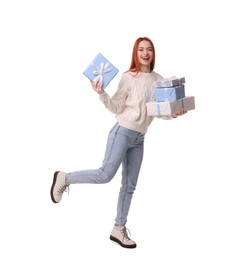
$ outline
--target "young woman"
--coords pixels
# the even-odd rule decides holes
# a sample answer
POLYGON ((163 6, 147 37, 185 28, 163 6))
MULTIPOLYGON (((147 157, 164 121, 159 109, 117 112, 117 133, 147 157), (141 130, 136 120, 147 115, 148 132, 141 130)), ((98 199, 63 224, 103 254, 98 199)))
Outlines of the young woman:
MULTIPOLYGON (((153 43, 150 39, 146 37, 136 39, 133 49, 131 65, 128 71, 123 74, 119 83, 118 89, 115 94, 111 97, 103 90, 100 82, 92 83, 92 87, 99 95, 100 99, 107 109, 116 115, 117 122, 112 128, 109 133, 104 159, 102 165, 99 169, 85 170, 67 173, 60 171, 54 172, 53 182, 51 188, 51 198, 54 203, 60 203, 63 193, 70 184, 81 183, 97 183, 95 184, 107 183, 112 180, 121 164, 122 164, 122 179, 117 206, 117 212, 115 220, 115 224, 111 232, 110 239, 118 243, 123 247, 128 248, 136 248, 136 242, 130 239, 126 228, 127 218, 133 194, 135 190, 143 157, 144 141, 144 137, 150 124, 155 117, 147 116, 146 102, 153 100, 153 82, 162 79, 162 76, 153 71, 155 62, 155 51, 153 43)), ((178 114, 162 118, 169 119, 186 113, 181 109, 178 114)))

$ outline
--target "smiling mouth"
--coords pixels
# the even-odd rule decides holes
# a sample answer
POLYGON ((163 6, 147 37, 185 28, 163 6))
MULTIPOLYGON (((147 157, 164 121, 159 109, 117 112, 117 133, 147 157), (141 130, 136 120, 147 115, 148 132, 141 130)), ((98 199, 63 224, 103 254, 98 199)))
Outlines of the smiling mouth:
POLYGON ((142 60, 147 61, 151 58, 149 57, 141 57, 142 60))

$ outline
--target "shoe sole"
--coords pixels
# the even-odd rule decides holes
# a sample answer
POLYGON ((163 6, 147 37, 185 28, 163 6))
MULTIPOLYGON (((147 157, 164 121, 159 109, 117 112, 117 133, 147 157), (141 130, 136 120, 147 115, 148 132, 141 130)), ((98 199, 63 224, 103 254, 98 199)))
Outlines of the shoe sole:
POLYGON ((54 174, 53 179, 53 181, 50 192, 51 198, 54 203, 58 203, 59 202, 55 201, 53 194, 54 186, 55 186, 58 174, 60 171, 56 171, 54 174))
POLYGON ((121 245, 122 247, 127 248, 136 248, 136 244, 131 245, 127 245, 123 244, 120 240, 116 238, 111 235, 110 236, 110 240, 111 240, 121 245))

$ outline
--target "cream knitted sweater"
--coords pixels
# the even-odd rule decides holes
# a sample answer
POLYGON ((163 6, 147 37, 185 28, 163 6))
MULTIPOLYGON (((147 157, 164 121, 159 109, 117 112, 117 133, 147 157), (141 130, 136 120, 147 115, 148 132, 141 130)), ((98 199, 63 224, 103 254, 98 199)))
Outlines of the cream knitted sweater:
MULTIPOLYGON (((154 117, 147 115, 146 102, 153 101, 154 99, 154 93, 153 82, 157 80, 164 78, 156 72, 152 71, 153 72, 147 73, 139 72, 136 76, 131 73, 127 72, 123 74, 119 83, 118 88, 114 95, 111 98, 104 90, 104 94, 100 94, 100 99, 108 110, 115 114, 116 114, 116 118, 119 124, 124 127, 139 132, 146 133, 148 128, 154 117)), ((171 119, 171 116, 162 117, 160 118, 167 119, 171 119)))

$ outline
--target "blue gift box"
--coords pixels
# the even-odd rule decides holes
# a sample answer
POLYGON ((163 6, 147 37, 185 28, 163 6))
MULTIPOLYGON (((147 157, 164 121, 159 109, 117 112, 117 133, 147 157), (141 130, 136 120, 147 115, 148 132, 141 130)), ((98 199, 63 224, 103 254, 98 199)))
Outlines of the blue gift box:
POLYGON ((102 82, 102 88, 105 89, 106 87, 110 82, 116 75, 119 71, 115 66, 111 63, 100 53, 98 53, 92 61, 83 72, 84 75, 92 81, 94 81, 94 82, 98 80, 101 82, 102 82))
POLYGON ((178 93, 179 91, 179 96, 180 98, 184 98, 185 96, 185 86, 183 85, 178 85, 180 86, 176 86, 178 93))
POLYGON ((157 102, 175 101, 181 98, 185 97, 185 89, 184 85, 178 85, 180 86, 170 87, 156 87, 155 90, 155 98, 157 102))

